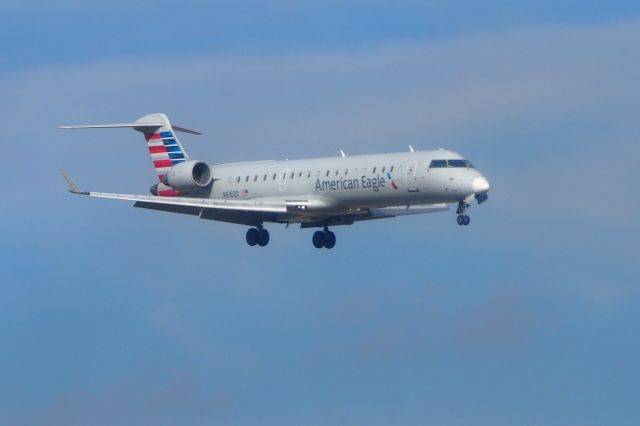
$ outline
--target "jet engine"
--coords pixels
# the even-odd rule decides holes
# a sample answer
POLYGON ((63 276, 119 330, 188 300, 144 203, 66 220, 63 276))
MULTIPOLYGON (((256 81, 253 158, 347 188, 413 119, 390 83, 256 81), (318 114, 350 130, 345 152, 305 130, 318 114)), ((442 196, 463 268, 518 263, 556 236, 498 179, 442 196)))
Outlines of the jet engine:
POLYGON ((182 192, 192 192, 206 187, 210 184, 212 179, 210 167, 204 162, 192 160, 173 165, 165 175, 163 181, 164 184, 171 187, 176 190, 182 192))

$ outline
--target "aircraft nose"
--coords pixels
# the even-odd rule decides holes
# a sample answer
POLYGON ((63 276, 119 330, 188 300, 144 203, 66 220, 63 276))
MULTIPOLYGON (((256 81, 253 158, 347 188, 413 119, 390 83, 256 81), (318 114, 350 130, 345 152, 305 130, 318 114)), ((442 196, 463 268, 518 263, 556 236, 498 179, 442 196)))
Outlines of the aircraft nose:
POLYGON ((472 188, 475 194, 476 193, 480 193, 489 191, 490 187, 490 185, 487 179, 486 178, 481 176, 474 179, 472 183, 472 188))

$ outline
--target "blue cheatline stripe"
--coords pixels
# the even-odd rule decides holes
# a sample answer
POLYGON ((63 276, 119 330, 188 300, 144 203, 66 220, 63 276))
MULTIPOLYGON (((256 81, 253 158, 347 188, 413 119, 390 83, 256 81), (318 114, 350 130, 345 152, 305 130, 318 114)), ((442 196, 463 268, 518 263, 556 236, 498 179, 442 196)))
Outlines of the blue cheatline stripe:
POLYGON ((160 134, 161 138, 172 138, 174 137, 172 133, 173 132, 161 132, 160 134))
POLYGON ((175 165, 181 163, 185 161, 184 159, 179 159, 181 160, 171 160, 172 165, 175 165))
POLYGON ((178 153, 169 153, 169 158, 172 159, 183 159, 185 158, 183 154, 180 152, 176 152, 178 153))
POLYGON ((165 146, 166 151, 169 152, 182 152, 182 149, 177 145, 167 145, 169 146, 165 146))

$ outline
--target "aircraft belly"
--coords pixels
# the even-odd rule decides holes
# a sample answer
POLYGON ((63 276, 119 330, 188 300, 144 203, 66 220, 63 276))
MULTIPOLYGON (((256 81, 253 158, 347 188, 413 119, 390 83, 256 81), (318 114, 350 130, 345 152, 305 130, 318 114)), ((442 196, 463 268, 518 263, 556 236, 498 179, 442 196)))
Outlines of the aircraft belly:
POLYGON ((439 202, 438 197, 418 192, 409 192, 403 189, 394 190, 396 189, 388 188, 390 189, 381 190, 377 192, 371 191, 366 192, 362 191, 356 193, 347 192, 336 193, 336 199, 343 204, 351 208, 358 208, 381 207, 394 205, 425 204, 439 202))

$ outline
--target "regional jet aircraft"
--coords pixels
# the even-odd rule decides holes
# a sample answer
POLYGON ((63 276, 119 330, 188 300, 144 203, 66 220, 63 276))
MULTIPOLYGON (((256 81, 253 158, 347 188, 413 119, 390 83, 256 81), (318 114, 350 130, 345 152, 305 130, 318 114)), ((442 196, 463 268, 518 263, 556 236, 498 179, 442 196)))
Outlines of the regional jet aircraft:
POLYGON ((300 224, 301 228, 322 228, 313 234, 312 243, 317 248, 334 248, 337 237, 328 227, 351 224, 360 221, 449 210, 448 203, 457 203, 457 224, 464 226, 469 225, 470 219, 466 212, 474 198, 478 204, 488 200, 489 182, 470 162, 458 154, 447 150, 416 151, 412 148, 407 152, 383 154, 346 156, 342 151, 339 157, 296 160, 246 162, 216 165, 190 159, 174 132, 200 133, 170 124, 166 115, 160 113, 145 116, 132 123, 74 126, 61 126, 68 129, 89 128, 131 128, 143 134, 159 181, 149 189, 152 195, 136 195, 83 191, 62 171, 70 192, 93 197, 133 201, 135 207, 197 216, 204 219, 247 225, 246 242, 251 246, 267 246, 270 237, 264 223, 300 224))

